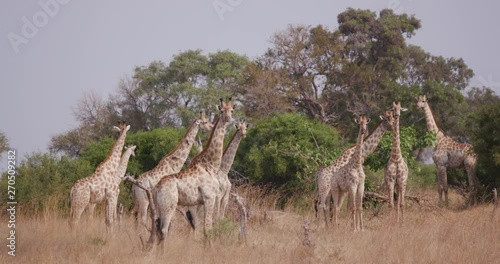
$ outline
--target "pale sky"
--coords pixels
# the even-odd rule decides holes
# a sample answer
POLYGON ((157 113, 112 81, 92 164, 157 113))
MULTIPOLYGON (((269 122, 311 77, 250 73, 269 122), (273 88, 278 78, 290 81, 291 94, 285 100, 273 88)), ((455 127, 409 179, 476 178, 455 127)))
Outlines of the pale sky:
MULTIPOLYGON (((11 146, 17 150, 20 158, 34 151, 46 152, 51 137, 77 127, 71 110, 84 93, 93 90, 104 98, 116 90, 120 78, 131 74, 135 66, 147 65, 154 60, 170 61, 173 55, 189 49, 202 49, 205 54, 227 49, 254 58, 270 47, 269 40, 273 33, 285 29, 290 24, 323 25, 334 30, 337 26, 337 15, 349 7, 367 9, 377 12, 385 8, 392 7, 399 13, 414 15, 422 21, 422 27, 409 42, 418 45, 431 54, 465 59, 466 64, 476 72, 470 86, 488 86, 500 94, 500 54, 499 17, 500 2, 491 0, 480 1, 380 0, 365 1, 357 0, 315 0, 311 1, 283 0, 272 1, 256 0, 214 0, 166 1, 108 0, 104 1, 62 0, 28 0, 24 1, 6 0, 0 10, 0 85, 2 101, 0 105, 0 130, 6 133, 11 146), (227 7, 226 11, 217 11, 213 4, 227 7), (44 7, 43 3, 49 3, 48 8, 44 7)), ((0 168, 4 168, 5 158, 0 161, 0 168)))

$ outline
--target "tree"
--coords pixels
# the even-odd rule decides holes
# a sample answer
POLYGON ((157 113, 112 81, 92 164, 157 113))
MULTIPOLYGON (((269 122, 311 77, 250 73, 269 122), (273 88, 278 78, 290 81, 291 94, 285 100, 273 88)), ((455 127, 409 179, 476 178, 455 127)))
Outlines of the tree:
POLYGON ((73 114, 78 123, 78 127, 70 130, 65 133, 53 136, 49 145, 49 150, 53 153, 58 153, 67 155, 71 157, 79 157, 83 148, 84 148, 90 143, 112 133, 112 126, 118 122, 118 115, 114 109, 115 107, 111 102, 107 102, 93 91, 87 93, 85 92, 78 102, 77 106, 73 110, 73 114))
POLYGON ((1 158, 1 154, 9 150, 9 144, 6 136, 4 132, 0 131, 0 156, 1 158))
POLYGON ((500 186, 500 179, 497 175, 500 168, 500 135, 499 131, 500 127, 500 97, 492 94, 490 89, 483 89, 482 91, 478 89, 474 89, 469 94, 470 100, 474 99, 483 103, 482 106, 476 105, 478 110, 473 116, 475 124, 472 128, 472 141, 476 153, 478 157, 477 170, 478 179, 482 185, 487 187, 487 190, 500 186))
POLYGON ((314 188, 314 173, 320 165, 324 166, 330 163, 338 154, 338 134, 335 129, 316 120, 311 120, 302 114, 284 113, 258 121, 248 132, 246 137, 241 143, 233 166, 235 170, 247 175, 254 182, 260 184, 269 184, 282 190, 289 195, 295 192, 308 192, 314 188))

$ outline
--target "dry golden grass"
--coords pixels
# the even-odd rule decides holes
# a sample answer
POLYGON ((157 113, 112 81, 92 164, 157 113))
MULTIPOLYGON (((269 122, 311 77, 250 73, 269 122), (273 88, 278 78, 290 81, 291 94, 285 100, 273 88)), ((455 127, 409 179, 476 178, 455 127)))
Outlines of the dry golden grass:
MULTIPOLYGON (((5 246, 0 258, 0 263, 500 263, 500 212, 492 215, 493 205, 483 205, 467 209, 460 209, 460 197, 452 196, 453 202, 448 209, 436 208, 434 199, 424 206, 408 204, 404 224, 397 224, 390 219, 388 211, 383 209, 380 215, 374 217, 374 210, 364 210, 365 231, 355 233, 350 230, 345 211, 341 215, 341 223, 338 229, 318 228, 314 215, 311 211, 299 214, 290 209, 283 211, 276 211, 273 206, 276 202, 277 196, 272 194, 263 202, 257 203, 260 194, 249 201, 252 206, 253 216, 249 222, 247 244, 239 244, 235 230, 228 227, 225 234, 214 241, 210 247, 205 247, 200 231, 193 235, 178 216, 172 234, 167 239, 164 252, 154 251, 150 253, 143 253, 131 217, 125 216, 120 230, 111 235, 106 232, 103 216, 99 216, 93 220, 86 220, 84 215, 77 235, 71 232, 67 223, 67 219, 48 212, 38 219, 19 216, 17 224, 17 248, 15 257, 7 256, 5 246), (304 245, 304 230, 303 226, 306 221, 311 222, 310 239, 311 245, 304 245)), ((437 196, 435 190, 418 194, 431 198, 437 196)), ((8 234, 7 225, 1 225, 0 234, 8 234)), ((250 196, 252 191, 239 190, 250 196)), ((237 227, 235 221, 232 227, 237 227)))

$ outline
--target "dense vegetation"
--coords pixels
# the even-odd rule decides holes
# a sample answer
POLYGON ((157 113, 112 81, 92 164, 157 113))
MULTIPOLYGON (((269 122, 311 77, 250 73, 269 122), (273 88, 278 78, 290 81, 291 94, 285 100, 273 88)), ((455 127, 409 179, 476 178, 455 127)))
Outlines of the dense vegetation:
MULTIPOLYGON (((271 36, 271 48, 254 60, 227 50, 206 54, 199 50, 187 50, 173 56, 170 62, 154 61, 147 65, 135 67, 131 76, 120 79, 117 91, 105 100, 92 93, 84 94, 73 112, 80 127, 52 137, 49 153, 32 153, 18 168, 17 186, 20 205, 28 210, 44 210, 44 200, 55 199, 58 207, 66 210, 69 189, 76 180, 90 175, 107 154, 115 139, 110 127, 122 118, 133 127, 127 137, 127 144, 137 144, 137 156, 131 159, 128 172, 137 175, 150 169, 178 143, 190 121, 200 110, 212 115, 215 111, 214 105, 219 97, 233 96, 237 102, 235 116, 247 119, 255 125, 241 144, 233 168, 251 183, 269 185, 287 194, 313 192, 314 173, 318 167, 328 164, 356 139, 357 127, 351 120, 355 115, 363 113, 375 120, 394 100, 409 108, 401 117, 401 140, 405 159, 415 170, 410 176, 420 171, 414 164, 415 153, 420 147, 432 145, 433 137, 426 130, 422 112, 415 108, 417 94, 426 94, 439 126, 456 140, 473 142, 478 155, 478 177, 482 185, 488 189, 500 184, 496 173, 500 167, 500 98, 488 87, 468 88, 473 72, 461 58, 446 58, 430 54, 420 47, 407 44, 406 40, 416 34, 421 25, 417 18, 386 9, 377 14, 368 10, 349 9, 338 15, 338 27, 333 31, 324 26, 293 25, 271 36)), ((378 150, 366 161, 367 169, 375 171, 385 166, 390 149, 391 135, 385 135, 378 150)), ((129 185, 123 185, 120 200, 130 207, 129 185)), ((6 176, 0 182, 1 199, 6 197, 6 176)), ((0 131, 0 151, 4 151, 8 144, 0 131)))

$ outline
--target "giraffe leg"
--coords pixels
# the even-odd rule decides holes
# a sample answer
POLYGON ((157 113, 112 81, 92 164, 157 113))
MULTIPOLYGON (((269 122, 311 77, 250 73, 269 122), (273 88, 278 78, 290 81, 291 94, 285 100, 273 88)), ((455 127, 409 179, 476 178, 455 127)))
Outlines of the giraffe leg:
POLYGON ((223 218, 225 217, 225 213, 227 206, 229 202, 230 192, 232 186, 229 183, 229 186, 227 186, 225 191, 224 194, 222 201, 221 207, 221 211, 222 215, 221 218, 223 218))
POLYGON ((327 210, 328 212, 328 206, 325 204, 330 201, 326 201, 328 197, 328 194, 326 193, 320 192, 322 193, 319 193, 317 210, 316 214, 317 214, 318 223, 318 227, 319 227, 321 220, 321 212, 323 212, 324 213, 325 227, 328 227, 329 223, 328 215, 327 210))
POLYGON ((388 174, 385 178, 386 178, 385 180, 387 191, 388 205, 390 212, 390 218, 393 219, 394 215, 393 217, 394 197, 394 187, 395 183, 394 183, 392 175, 388 174))
POLYGON ((404 221, 404 214, 405 202, 405 198, 406 182, 402 182, 399 184, 398 193, 398 210, 397 219, 398 223, 400 219, 400 213, 401 215, 401 221, 404 221))
POLYGON ((355 204, 355 198, 356 200, 355 191, 354 187, 350 187, 348 191, 348 210, 352 223, 352 227, 355 232, 356 230, 356 223, 355 204))
POLYGON ((94 214, 96 205, 95 203, 89 203, 87 209, 90 221, 91 220, 94 218, 94 214))
POLYGON ((448 207, 448 192, 447 175, 446 166, 442 165, 440 165, 436 167, 438 178, 438 183, 439 199, 439 203, 442 207, 443 203, 443 195, 444 197, 444 205, 448 207))
POLYGON ((90 199, 90 189, 84 187, 79 189, 73 189, 72 187, 71 194, 71 214, 69 224, 70 222, 70 227, 72 228, 76 227, 82 214, 86 207, 89 203, 90 199))
MULTIPOLYGON (((341 203, 339 206, 340 198, 342 195, 342 193, 340 189, 338 188, 332 188, 331 192, 333 197, 333 226, 336 228, 338 225, 338 214, 340 209, 341 203)), ((326 214, 325 217, 325 222, 328 223, 328 220, 326 214)), ((321 208, 320 210, 317 211, 321 211, 321 208)))
POLYGON ((110 231, 113 231, 113 227, 114 221, 116 217, 117 202, 118 198, 117 196, 112 195, 107 199, 107 203, 106 208, 107 206, 106 213, 106 224, 110 231))
POLYGON ((204 234, 206 238, 208 237, 208 233, 212 227, 212 222, 214 207, 215 199, 209 199, 211 198, 204 200, 204 234))
POLYGON ((469 191, 471 192, 475 191, 477 184, 476 174, 475 170, 476 164, 476 159, 473 157, 468 156, 464 161, 464 166, 468 177, 469 187, 469 191))
POLYGON ((364 229, 363 224, 363 210, 362 206, 363 204, 364 188, 364 181, 358 185, 358 186, 356 198, 356 204, 357 222, 358 230, 362 231, 364 229))

